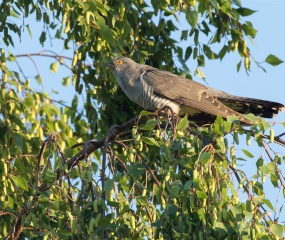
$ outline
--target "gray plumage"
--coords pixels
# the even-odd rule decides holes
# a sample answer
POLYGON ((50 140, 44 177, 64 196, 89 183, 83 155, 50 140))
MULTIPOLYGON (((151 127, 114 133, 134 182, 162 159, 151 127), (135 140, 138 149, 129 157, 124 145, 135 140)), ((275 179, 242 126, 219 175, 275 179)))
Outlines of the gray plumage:
POLYGON ((242 114, 252 113, 262 117, 271 118, 276 114, 283 110, 284 105, 276 102, 268 101, 257 99, 234 96, 187 79, 167 71, 162 70, 146 65, 136 63, 132 59, 125 57, 115 58, 111 63, 106 65, 111 68, 117 79, 118 83, 128 98, 145 109, 150 111, 154 111, 164 106, 168 106, 172 108, 173 112, 178 115, 188 114, 190 119, 192 119, 198 123, 205 123, 211 121, 215 116, 219 115, 224 118, 231 116, 237 116, 242 123, 247 124, 252 124, 252 122, 244 118, 242 114))

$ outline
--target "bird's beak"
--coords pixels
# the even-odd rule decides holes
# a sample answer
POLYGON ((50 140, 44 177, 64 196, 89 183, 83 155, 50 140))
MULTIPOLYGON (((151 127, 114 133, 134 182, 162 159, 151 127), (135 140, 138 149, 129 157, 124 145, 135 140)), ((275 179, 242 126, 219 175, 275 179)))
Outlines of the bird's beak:
POLYGON ((114 65, 113 62, 110 62, 103 65, 106 67, 110 67, 108 68, 114 69, 114 65))

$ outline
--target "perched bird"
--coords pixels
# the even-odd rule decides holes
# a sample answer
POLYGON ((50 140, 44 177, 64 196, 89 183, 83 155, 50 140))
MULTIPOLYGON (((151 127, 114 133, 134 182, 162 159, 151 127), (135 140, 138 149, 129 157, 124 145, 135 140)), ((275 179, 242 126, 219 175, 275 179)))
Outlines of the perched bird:
POLYGON ((231 116, 237 116, 240 121, 247 126, 253 123, 242 115, 249 113, 267 118, 271 118, 276 114, 283 110, 284 105, 276 102, 244 97, 234 96, 190 80, 167 71, 158 69, 147 65, 139 64, 127 57, 118 57, 106 65, 111 68, 117 79, 118 83, 128 98, 145 109, 145 110, 154 111, 165 106, 169 106, 178 116, 188 114, 189 118, 195 122, 204 124, 213 121, 218 114, 224 118, 231 116))

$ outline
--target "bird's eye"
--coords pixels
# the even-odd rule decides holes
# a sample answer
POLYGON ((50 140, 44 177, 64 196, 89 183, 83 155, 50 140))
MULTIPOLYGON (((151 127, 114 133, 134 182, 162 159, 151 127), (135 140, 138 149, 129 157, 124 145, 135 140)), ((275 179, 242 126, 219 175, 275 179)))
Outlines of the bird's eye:
POLYGON ((117 60, 116 63, 116 65, 120 65, 124 62, 121 60, 117 60))

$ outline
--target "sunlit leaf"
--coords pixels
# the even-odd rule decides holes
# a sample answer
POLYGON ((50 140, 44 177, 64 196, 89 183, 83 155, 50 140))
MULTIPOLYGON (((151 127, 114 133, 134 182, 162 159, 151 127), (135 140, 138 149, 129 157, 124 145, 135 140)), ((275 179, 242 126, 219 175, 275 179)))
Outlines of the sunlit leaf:
POLYGON ((97 22, 96 22, 99 28, 99 32, 103 40, 104 40, 111 44, 115 44, 115 41, 114 36, 111 30, 106 24, 103 17, 102 17, 98 15, 95 17, 97 18, 97 22))
POLYGON ((181 118, 177 126, 177 130, 180 131, 178 130, 183 130, 187 128, 188 126, 188 115, 186 115, 182 118, 181 118))
POLYGON ((242 149, 243 152, 247 157, 252 158, 254 157, 250 152, 244 149, 242 149))
POLYGON ((142 130, 153 130, 157 124, 157 122, 155 120, 151 119, 149 119, 144 125, 140 125, 139 128, 142 130))
POLYGON ((66 77, 62 78, 62 85, 67 87, 70 83, 70 77, 66 77))
POLYGON ((206 78, 206 77, 202 70, 201 70, 198 66, 195 70, 194 74, 199 76, 201 79, 205 80, 206 78))
POLYGON ((285 61, 283 61, 274 55, 270 54, 270 56, 269 54, 265 60, 265 62, 266 62, 271 65, 274 66, 276 66, 284 62, 285 61))
POLYGON ((283 234, 283 226, 280 224, 276 224, 272 223, 270 226, 270 230, 272 233, 280 238, 282 238, 283 234))
POLYGON ((258 30, 254 29, 250 21, 249 23, 248 20, 246 23, 242 25, 242 28, 245 34, 251 36, 253 38, 255 38, 257 31, 258 30))
POLYGON ((50 69, 52 73, 56 73, 58 71, 59 67, 59 65, 57 61, 55 62, 50 65, 50 69))
POLYGON ((206 164, 207 163, 211 160, 212 156, 213 155, 209 152, 202 152, 199 158, 199 162, 206 164))
POLYGON ((20 176, 9 175, 11 176, 8 176, 12 179, 14 184, 19 187, 26 191, 28 190, 28 187, 26 182, 24 178, 20 176))
POLYGON ((206 192, 204 192, 197 190, 196 192, 197 198, 202 199, 207 199, 207 195, 206 192))
POLYGON ((158 148, 160 146, 158 142, 153 138, 143 136, 141 139, 142 141, 149 145, 157 146, 158 148))

